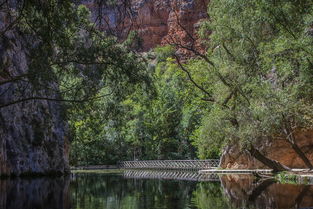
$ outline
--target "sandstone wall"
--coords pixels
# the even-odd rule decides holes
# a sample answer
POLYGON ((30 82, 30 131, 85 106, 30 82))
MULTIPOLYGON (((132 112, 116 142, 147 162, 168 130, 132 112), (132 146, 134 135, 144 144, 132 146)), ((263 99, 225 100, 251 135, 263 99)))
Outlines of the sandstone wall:
MULTIPOLYGON (((282 139, 275 139, 277 140, 266 141, 261 144, 255 146, 264 154, 271 159, 276 160, 289 167, 294 168, 306 168, 304 162, 299 158, 295 152, 291 147, 289 143, 282 139)), ((248 153, 240 150, 237 145, 231 145, 226 148, 223 153, 221 159, 221 167, 226 168, 232 169, 259 168, 265 168, 267 167, 255 159, 248 153)), ((299 131, 295 133, 296 143, 302 150, 310 160, 313 164, 313 130, 308 130, 304 131, 299 131)))

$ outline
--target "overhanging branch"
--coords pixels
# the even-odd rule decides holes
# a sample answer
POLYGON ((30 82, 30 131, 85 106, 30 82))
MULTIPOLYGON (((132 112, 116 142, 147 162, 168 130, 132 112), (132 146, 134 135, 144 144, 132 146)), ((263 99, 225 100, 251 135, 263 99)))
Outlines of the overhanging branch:
POLYGON ((82 99, 61 99, 55 98, 43 97, 37 96, 25 98, 20 99, 10 102, 0 105, 0 109, 3 108, 16 104, 28 101, 35 100, 42 100, 58 102, 62 102, 77 103, 82 103, 90 101, 97 100, 104 97, 111 95, 113 93, 111 93, 103 95, 94 97, 90 97, 82 99))

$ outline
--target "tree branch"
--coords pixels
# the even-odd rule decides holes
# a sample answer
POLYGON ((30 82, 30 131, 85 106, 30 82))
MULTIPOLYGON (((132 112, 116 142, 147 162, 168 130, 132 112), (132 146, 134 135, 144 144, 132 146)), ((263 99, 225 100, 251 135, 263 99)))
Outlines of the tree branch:
POLYGON ((205 101, 209 101, 213 102, 215 101, 211 94, 198 84, 192 77, 192 76, 188 70, 183 66, 178 57, 179 56, 174 55, 176 59, 177 63, 181 69, 182 70, 187 74, 188 79, 192 82, 195 87, 196 87, 208 96, 210 98, 206 98, 205 101))
POLYGON ((16 104, 28 101, 35 100, 42 100, 58 102, 62 102, 77 103, 82 103, 95 100, 111 95, 112 93, 108 94, 107 94, 95 97, 90 97, 83 99, 77 99, 79 100, 73 99, 61 99, 55 98, 43 97, 37 96, 25 98, 20 99, 0 105, 0 109, 6 107, 16 104))

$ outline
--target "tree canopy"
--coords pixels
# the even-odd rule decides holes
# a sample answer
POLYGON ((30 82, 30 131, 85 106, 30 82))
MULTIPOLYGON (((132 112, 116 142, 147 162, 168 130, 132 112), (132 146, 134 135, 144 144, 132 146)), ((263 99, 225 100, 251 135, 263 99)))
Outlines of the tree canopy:
MULTIPOLYGON (((82 137, 83 133, 77 132, 77 143, 74 147, 76 155, 88 143, 95 143, 94 146, 106 147, 103 155, 105 159, 114 159, 108 155, 119 156, 115 159, 172 159, 181 158, 190 159, 195 157, 194 153, 201 158, 217 158, 225 146, 231 144, 239 144, 241 148, 248 151, 262 162, 267 164, 273 162, 261 154, 254 146, 267 140, 274 140, 280 137, 284 137, 309 168, 312 166, 303 152, 296 144, 293 133, 297 130, 312 128, 313 116, 312 98, 313 62, 312 56, 313 38, 312 32, 313 16, 313 2, 306 0, 295 1, 275 0, 254 0, 250 1, 212 0, 208 7, 209 20, 202 22, 201 28, 198 32, 206 49, 205 53, 195 48, 174 43, 170 46, 159 47, 145 55, 150 64, 145 66, 151 82, 149 91, 140 87, 121 100, 112 102, 118 109, 116 117, 99 122, 91 119, 80 121, 76 126, 88 128, 96 137, 82 137), (174 52, 181 47, 190 51, 195 55, 184 61, 174 52), (114 147, 117 143, 119 148, 115 152, 107 147, 114 147), (92 131, 89 127, 96 127, 97 131, 92 131), (104 145, 113 142, 112 146, 104 145)), ((287 169, 278 163, 273 169, 287 169)), ((99 104, 99 108, 108 105, 107 101, 99 104)))

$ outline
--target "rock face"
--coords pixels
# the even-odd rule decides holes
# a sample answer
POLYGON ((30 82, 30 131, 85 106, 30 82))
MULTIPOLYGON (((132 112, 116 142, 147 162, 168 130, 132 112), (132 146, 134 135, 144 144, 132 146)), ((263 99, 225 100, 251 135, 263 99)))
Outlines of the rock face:
MULTIPOLYGON (((63 119, 62 114, 62 108, 60 104, 55 102, 43 100, 31 100, 6 106, 5 105, 21 99, 27 99, 33 96, 36 91, 36 95, 45 96, 52 96, 57 97, 56 93, 47 92, 44 90, 35 89, 35 85, 26 76, 19 80, 12 79, 29 73, 30 60, 28 58, 29 48, 25 48, 28 42, 32 42, 19 31, 14 28, 5 32, 0 39, 0 142, 0 175, 44 174, 63 173, 69 170, 68 161, 68 148, 67 135, 68 131, 67 124, 63 119)), ((0 12, 0 32, 9 24, 6 14, 0 12)), ((56 85, 50 82, 46 85, 46 89, 56 85)))
POLYGON ((192 36, 196 36, 196 30, 200 21, 207 18, 207 8, 208 0, 121 0, 114 6, 106 5, 103 3, 99 5, 98 1, 92 0, 79 1, 91 10, 93 21, 97 23, 98 27, 123 39, 128 35, 130 31, 137 31, 142 41, 140 51, 147 51, 157 46, 172 43, 187 45, 193 44, 198 45, 197 41, 193 40, 192 36))
MULTIPOLYGON (((277 139, 273 140, 269 140, 257 146, 256 147, 266 156, 271 159, 276 160, 285 165, 291 168, 306 168, 304 163, 298 156, 288 143, 283 139, 277 139)), ((258 168, 265 168, 267 167, 252 157, 249 153, 241 151, 237 145, 231 145, 226 148, 223 153, 221 159, 221 168, 238 169, 242 169, 251 168, 249 169, 258 168)), ((306 155, 313 164, 313 130, 307 130, 305 131, 299 131, 295 133, 296 143, 306 155)))

